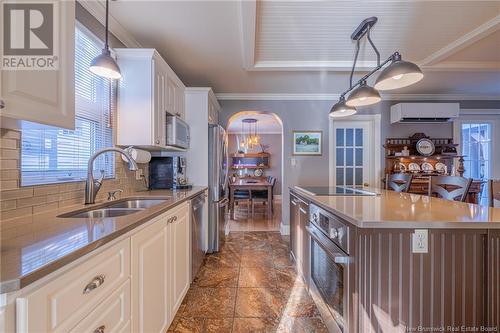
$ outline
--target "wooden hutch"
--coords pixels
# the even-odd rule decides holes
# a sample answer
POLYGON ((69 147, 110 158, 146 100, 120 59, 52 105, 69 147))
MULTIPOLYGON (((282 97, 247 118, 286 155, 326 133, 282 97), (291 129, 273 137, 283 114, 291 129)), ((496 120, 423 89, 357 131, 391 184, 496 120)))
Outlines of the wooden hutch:
POLYGON ((271 168, 270 159, 270 153, 264 152, 257 153, 236 153, 231 155, 231 167, 234 171, 239 173, 239 178, 249 177, 254 178, 254 171, 257 169, 265 170, 271 168), (251 174, 241 174, 246 171, 251 172, 251 174))
MULTIPOLYGON (((420 194, 427 194, 430 176, 447 175, 453 174, 454 167, 456 176, 463 176, 465 170, 464 165, 464 156, 457 154, 456 148, 458 144, 453 143, 453 139, 449 138, 431 138, 422 133, 417 133, 408 138, 387 138, 383 147, 385 148, 385 175, 389 174, 405 172, 412 172, 414 176, 409 192, 420 194), (416 148, 417 142, 424 138, 431 140, 434 145, 435 149, 433 154, 429 156, 419 154, 416 148), (401 153, 406 146, 408 151, 408 155, 402 157, 401 153)), ((482 188, 482 181, 474 181, 471 186, 467 200, 468 202, 477 203, 479 194, 482 188)))

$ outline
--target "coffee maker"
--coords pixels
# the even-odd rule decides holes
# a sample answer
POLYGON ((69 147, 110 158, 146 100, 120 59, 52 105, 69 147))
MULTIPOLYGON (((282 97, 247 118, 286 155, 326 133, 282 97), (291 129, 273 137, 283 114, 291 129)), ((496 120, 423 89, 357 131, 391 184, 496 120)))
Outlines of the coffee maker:
POLYGON ((151 158, 149 165, 149 189, 177 189, 186 188, 190 187, 186 183, 186 158, 178 156, 156 156, 151 158))

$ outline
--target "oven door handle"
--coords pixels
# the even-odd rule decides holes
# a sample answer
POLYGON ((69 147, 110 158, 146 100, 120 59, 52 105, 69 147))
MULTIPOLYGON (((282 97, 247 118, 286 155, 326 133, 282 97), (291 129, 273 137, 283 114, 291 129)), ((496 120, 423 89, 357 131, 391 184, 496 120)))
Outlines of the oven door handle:
POLYGON ((337 246, 329 243, 332 241, 328 239, 324 235, 317 231, 315 227, 306 226, 305 228, 309 234, 326 252, 332 258, 335 263, 343 265, 348 265, 350 262, 350 257, 344 253, 337 250, 337 246))

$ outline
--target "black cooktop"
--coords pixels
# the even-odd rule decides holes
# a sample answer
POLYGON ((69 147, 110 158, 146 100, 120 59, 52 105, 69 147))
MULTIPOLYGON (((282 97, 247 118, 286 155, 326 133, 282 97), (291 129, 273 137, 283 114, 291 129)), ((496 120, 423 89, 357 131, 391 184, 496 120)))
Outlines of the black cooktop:
POLYGON ((309 186, 308 186, 296 186, 296 188, 312 195, 323 196, 376 196, 376 193, 367 191, 360 188, 338 186, 334 187, 309 186))

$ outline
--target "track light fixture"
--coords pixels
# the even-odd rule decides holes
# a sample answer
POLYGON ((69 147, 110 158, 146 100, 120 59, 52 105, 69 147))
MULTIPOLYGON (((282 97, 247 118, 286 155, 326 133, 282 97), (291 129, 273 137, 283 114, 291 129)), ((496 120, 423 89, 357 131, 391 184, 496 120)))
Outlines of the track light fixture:
POLYGON ((377 103, 382 99, 378 90, 390 90, 405 87, 413 84, 421 80, 424 75, 418 66, 411 62, 403 61, 399 52, 395 52, 383 62, 380 61, 380 54, 373 42, 370 35, 371 29, 377 21, 377 17, 370 17, 361 22, 352 34, 350 38, 356 42, 356 51, 350 75, 350 85, 348 89, 340 95, 340 100, 332 108, 329 115, 331 117, 339 117, 348 116, 356 113, 355 107, 370 105, 377 103), (366 36, 377 57, 377 66, 371 71, 353 84, 353 76, 359 53, 360 47, 360 40, 366 36), (377 79, 373 88, 367 85, 367 79, 383 67, 390 63, 381 73, 377 79), (345 96, 350 93, 346 101, 345 96))

